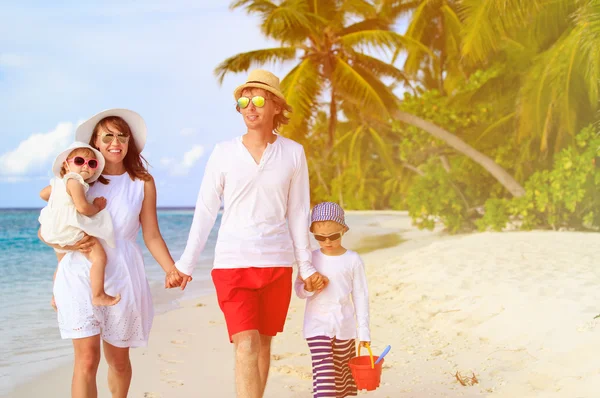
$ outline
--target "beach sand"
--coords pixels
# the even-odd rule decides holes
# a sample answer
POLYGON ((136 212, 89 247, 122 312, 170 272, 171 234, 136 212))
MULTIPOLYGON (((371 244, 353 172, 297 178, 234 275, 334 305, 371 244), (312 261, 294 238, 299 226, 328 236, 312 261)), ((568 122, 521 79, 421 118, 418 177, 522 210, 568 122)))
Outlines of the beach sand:
MULTIPOLYGON (((597 289, 600 284, 600 234, 544 231, 476 234, 450 237, 438 232, 419 231, 411 226, 408 216, 401 212, 349 213, 351 231, 344 240, 348 248, 362 247, 366 236, 399 233, 405 242, 361 255, 366 264, 370 287, 372 345, 375 355, 389 343, 393 348, 386 358, 380 388, 365 395, 372 397, 504 397, 508 398, 597 397, 600 384, 600 319, 593 320, 600 312, 597 289), (463 386, 456 379, 457 372, 463 376, 476 376, 478 384, 463 386)), ((227 337, 224 321, 214 295, 183 302, 180 308, 156 317, 149 346, 131 351, 134 373, 130 397, 178 398, 201 397, 235 397, 233 378, 233 349, 227 337)), ((310 357, 301 333, 304 301, 293 297, 285 331, 274 339, 271 372, 265 398, 290 398, 311 397, 310 357)), ((68 397, 72 365, 66 365, 39 377, 8 395, 15 398, 68 397)), ((102 362, 98 377, 99 397, 110 397, 106 385, 106 365, 102 362)))

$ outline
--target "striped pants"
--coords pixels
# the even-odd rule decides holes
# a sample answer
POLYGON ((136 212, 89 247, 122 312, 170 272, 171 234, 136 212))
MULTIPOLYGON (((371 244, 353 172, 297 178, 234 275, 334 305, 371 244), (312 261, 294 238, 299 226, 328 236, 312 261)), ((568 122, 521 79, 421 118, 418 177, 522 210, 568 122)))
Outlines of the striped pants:
POLYGON ((307 339, 312 358, 313 380, 313 398, 320 398, 326 397, 341 398, 357 395, 357 389, 348 364, 349 360, 356 356, 355 340, 340 340, 325 336, 315 336, 307 339))

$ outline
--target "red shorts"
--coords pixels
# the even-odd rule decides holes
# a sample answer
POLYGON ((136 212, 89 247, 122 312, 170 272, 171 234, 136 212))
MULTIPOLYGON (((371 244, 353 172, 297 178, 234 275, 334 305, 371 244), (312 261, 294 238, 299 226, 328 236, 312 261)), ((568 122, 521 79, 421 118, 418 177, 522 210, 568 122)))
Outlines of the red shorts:
POLYGON ((224 314, 228 330, 230 341, 232 341, 232 336, 243 331, 258 330, 261 335, 275 336, 278 332, 282 332, 287 315, 292 292, 292 267, 254 268, 220 269, 213 269, 211 273, 216 290, 219 305, 224 314))

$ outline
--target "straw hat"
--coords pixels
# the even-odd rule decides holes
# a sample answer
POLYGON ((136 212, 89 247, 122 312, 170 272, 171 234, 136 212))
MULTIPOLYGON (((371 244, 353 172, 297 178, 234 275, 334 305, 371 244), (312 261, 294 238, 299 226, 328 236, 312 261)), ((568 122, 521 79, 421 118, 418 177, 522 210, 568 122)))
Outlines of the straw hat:
POLYGON ((288 104, 280 88, 280 79, 272 73, 268 71, 260 69, 256 69, 249 73, 246 83, 239 86, 234 90, 234 95, 236 102, 241 96, 242 91, 246 88, 259 88, 270 92, 281 99, 288 104))
POLYGON ((93 116, 77 127, 75 140, 88 143, 92 136, 94 129, 99 122, 103 119, 110 116, 116 116, 121 118, 128 124, 137 148, 141 153, 145 145, 147 134, 147 128, 145 122, 141 116, 137 113, 127 109, 116 108, 105 110, 93 116))
POLYGON ((63 164, 67 159, 68 155, 74 150, 80 148, 84 148, 89 149, 93 151, 98 162, 98 166, 95 171, 93 176, 87 179, 86 182, 90 183, 96 181, 101 174, 104 168, 105 164, 105 160, 101 152, 92 147, 87 143, 75 141, 65 150, 60 153, 56 158, 54 162, 52 170, 54 175, 58 178, 62 178, 62 176, 60 175, 63 164))

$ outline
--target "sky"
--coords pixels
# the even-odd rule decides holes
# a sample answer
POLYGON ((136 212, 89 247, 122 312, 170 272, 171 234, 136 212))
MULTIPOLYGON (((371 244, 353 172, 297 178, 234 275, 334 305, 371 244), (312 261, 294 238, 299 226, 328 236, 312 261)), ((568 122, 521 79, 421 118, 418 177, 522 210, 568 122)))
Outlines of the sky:
MULTIPOLYGON (((234 107, 233 89, 246 80, 246 73, 228 75, 220 87, 213 73, 214 68, 226 58, 238 53, 278 45, 266 40, 260 33, 257 18, 246 15, 243 10, 228 10, 229 1, 207 1, 177 0, 146 2, 119 1, 20 1, 0 2, 0 11, 3 21, 0 25, 0 161, 0 208, 42 207, 44 203, 37 194, 51 179, 51 167, 54 157, 72 142, 77 125, 98 112, 110 108, 129 108, 141 114, 148 126, 148 141, 143 153, 151 165, 150 171, 157 183, 158 206, 194 206, 206 160, 215 143, 244 133, 244 123, 234 107)), ((291 65, 265 65, 282 77, 291 65)))
MULTIPOLYGON (((111 108, 129 108, 141 114, 148 126, 148 139, 143 154, 151 166, 150 171, 157 183, 158 205, 162 207, 194 206, 206 161, 215 143, 241 135, 245 132, 243 121, 235 109, 233 89, 246 80, 246 73, 229 74, 220 86, 212 71, 220 62, 237 53, 279 45, 261 36, 258 17, 246 15, 242 8, 231 12, 228 0, 149 0, 144 2, 127 0, 81 1, 10 0, 0 2, 0 110, 0 208, 40 208, 45 205, 38 195, 51 178, 51 166, 55 156, 72 142, 77 125, 100 111, 111 108)), ((292 64, 263 65, 281 77, 292 68, 292 64)))

